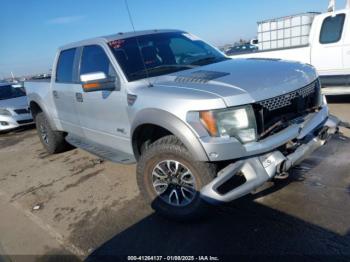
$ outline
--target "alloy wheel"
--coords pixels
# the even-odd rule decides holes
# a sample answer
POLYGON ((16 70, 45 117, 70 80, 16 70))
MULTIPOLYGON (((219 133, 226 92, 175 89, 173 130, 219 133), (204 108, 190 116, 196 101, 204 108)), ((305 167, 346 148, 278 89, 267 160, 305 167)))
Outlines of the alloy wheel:
POLYGON ((152 172, 152 179, 153 187, 159 197, 168 204, 181 207, 188 205, 195 199, 197 193, 196 190, 196 184, 195 179, 191 171, 183 164, 178 161, 174 160, 165 160, 156 164, 152 172))

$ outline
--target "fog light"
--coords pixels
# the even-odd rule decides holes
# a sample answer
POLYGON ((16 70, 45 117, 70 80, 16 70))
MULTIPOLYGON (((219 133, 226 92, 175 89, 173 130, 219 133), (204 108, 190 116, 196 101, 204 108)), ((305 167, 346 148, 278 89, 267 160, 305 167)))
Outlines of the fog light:
POLYGON ((3 126, 8 126, 10 124, 8 122, 0 121, 0 124, 3 126))

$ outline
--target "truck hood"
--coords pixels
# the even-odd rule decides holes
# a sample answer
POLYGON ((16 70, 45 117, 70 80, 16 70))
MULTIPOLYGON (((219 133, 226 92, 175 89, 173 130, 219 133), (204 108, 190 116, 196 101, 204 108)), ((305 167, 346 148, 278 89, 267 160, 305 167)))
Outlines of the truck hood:
POLYGON ((18 97, 4 100, 0 100, 0 108, 11 109, 16 109, 27 108, 28 106, 27 96, 20 96, 22 97, 18 97))
POLYGON ((153 86, 165 86, 173 88, 182 88, 205 92, 222 98, 227 106, 233 106, 257 102, 263 100, 290 92, 308 85, 318 77, 314 68, 308 65, 295 62, 269 59, 231 59, 225 61, 195 68, 193 69, 182 71, 168 75, 160 76, 154 79, 153 86))

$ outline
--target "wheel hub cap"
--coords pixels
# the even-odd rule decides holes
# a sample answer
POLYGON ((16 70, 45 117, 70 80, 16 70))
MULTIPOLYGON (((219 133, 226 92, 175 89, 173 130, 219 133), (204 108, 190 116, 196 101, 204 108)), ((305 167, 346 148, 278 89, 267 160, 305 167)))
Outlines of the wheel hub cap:
POLYGON ((152 179, 153 187, 157 194, 162 200, 171 205, 178 206, 184 206, 188 205, 193 201, 196 196, 196 188, 195 179, 190 170, 183 164, 177 161, 173 160, 165 160, 158 163, 154 168, 152 172, 152 179))

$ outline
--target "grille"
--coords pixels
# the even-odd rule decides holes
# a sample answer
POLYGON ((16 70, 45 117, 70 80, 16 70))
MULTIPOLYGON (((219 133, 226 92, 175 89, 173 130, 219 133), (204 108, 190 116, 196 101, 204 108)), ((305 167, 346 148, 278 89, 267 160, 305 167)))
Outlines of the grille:
POLYGON ((14 111, 18 114, 28 114, 29 112, 29 110, 27 109, 15 109, 14 111))
POLYGON ((317 90, 318 81, 315 81, 309 85, 293 92, 266 100, 262 101, 257 104, 259 104, 266 109, 270 111, 271 111, 291 105, 294 99, 300 97, 305 98, 316 92, 317 90))
POLYGON ((313 110, 317 109, 321 103, 320 98, 320 85, 318 79, 310 84, 304 87, 289 93, 276 97, 258 102, 254 106, 258 126, 258 130, 261 137, 263 137, 271 132, 277 132, 289 125, 288 122, 304 115, 313 110))

